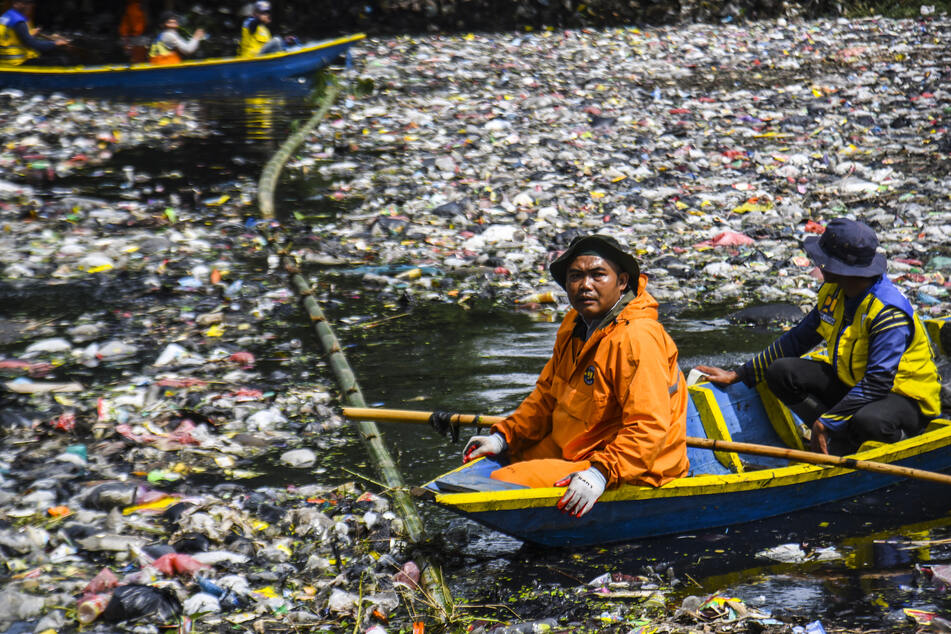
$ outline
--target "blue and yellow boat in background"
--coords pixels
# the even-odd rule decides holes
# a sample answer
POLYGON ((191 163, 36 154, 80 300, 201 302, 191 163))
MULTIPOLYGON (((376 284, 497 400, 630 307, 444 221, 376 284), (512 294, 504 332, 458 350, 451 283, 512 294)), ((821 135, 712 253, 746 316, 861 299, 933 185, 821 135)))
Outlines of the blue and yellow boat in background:
MULTIPOLYGON (((424 484, 425 493, 438 505, 521 540, 548 546, 587 546, 699 531, 767 518, 858 496, 899 482, 900 476, 758 456, 749 461, 736 453, 689 448, 690 475, 660 487, 624 486, 606 491, 590 512, 578 519, 555 508, 565 488, 530 489, 490 479, 489 474, 503 463, 482 457, 424 484)), ((687 423, 687 436, 799 449, 803 449, 802 423, 764 387, 756 390, 738 383, 724 388, 705 382, 691 386, 687 423)), ((951 470, 951 419, 935 419, 923 434, 890 444, 867 442, 850 458, 938 472, 951 470)), ((951 357, 951 320, 927 320, 927 327, 940 356, 951 357)), ((951 495, 946 496, 951 511, 951 495)))
POLYGON ((346 55, 350 47, 364 38, 364 33, 308 44, 290 50, 249 58, 215 58, 187 61, 172 65, 130 64, 118 65, 62 67, 30 66, 0 67, 0 89, 18 89, 27 91, 89 94, 114 93, 155 96, 190 94, 246 94, 278 89, 302 83, 319 69, 346 55))

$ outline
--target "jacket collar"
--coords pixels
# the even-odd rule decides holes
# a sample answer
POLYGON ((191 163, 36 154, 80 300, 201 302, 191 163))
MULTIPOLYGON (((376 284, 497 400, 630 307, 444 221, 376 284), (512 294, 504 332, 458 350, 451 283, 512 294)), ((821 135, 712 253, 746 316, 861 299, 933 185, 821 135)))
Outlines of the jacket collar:
MULTIPOLYGON (((601 330, 614 321, 617 317, 635 297, 635 293, 628 289, 621 297, 614 307, 603 316, 598 324, 591 331, 592 336, 597 331, 601 330)), ((575 327, 573 331, 573 335, 585 340, 589 329, 588 325, 579 313, 576 319, 575 327)))

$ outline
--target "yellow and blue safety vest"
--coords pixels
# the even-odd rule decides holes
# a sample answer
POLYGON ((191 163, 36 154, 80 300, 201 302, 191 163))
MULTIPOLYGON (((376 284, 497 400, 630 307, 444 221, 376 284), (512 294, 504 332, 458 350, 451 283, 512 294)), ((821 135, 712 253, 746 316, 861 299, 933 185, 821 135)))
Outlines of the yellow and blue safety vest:
POLYGON ((271 39, 271 34, 266 25, 255 17, 250 17, 243 21, 241 39, 238 52, 238 57, 255 57, 259 52, 271 39))
POLYGON ((829 429, 841 429, 859 408, 881 398, 890 391, 915 400, 925 418, 933 418, 940 414, 940 380, 927 332, 910 303, 883 274, 863 297, 849 300, 837 284, 826 283, 820 288, 816 307, 799 323, 742 367, 740 373, 745 383, 752 385, 764 380, 767 368, 777 358, 803 355, 824 340, 825 358, 820 359, 832 365, 839 380, 853 389, 842 401, 820 418, 829 429), (876 358, 869 358, 872 339, 878 343, 876 358), (870 365, 875 367, 880 376, 875 376, 866 374, 870 365))
POLYGON ((890 318, 882 312, 889 307, 896 308, 912 321, 912 336, 900 358, 891 391, 917 401, 923 415, 931 419, 940 413, 940 381, 931 346, 925 327, 904 295, 884 275, 870 290, 855 310, 851 320, 846 318, 844 295, 836 284, 824 284, 820 290, 817 304, 820 320, 818 332, 827 343, 827 354, 840 381, 853 387, 864 377, 869 358, 869 347, 872 336, 883 333, 895 323, 907 324, 907 320, 890 318))
POLYGON ((39 53, 24 44, 14 29, 19 23, 27 23, 25 16, 13 9, 9 9, 0 18, 0 66, 19 66, 29 59, 38 57, 39 53))

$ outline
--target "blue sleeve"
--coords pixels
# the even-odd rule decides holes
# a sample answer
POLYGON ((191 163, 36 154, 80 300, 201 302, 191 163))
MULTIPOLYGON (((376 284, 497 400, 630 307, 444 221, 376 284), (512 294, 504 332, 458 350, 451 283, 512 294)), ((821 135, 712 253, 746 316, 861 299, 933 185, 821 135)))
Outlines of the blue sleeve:
POLYGON ((823 425, 833 431, 839 431, 847 427, 853 415, 864 406, 887 396, 892 389, 901 359, 911 340, 913 332, 913 324, 905 313, 896 308, 886 308, 878 314, 869 329, 869 355, 864 376, 839 402, 819 418, 823 425))
POLYGON ((742 366, 738 372, 742 381, 749 387, 753 387, 765 379, 765 373, 770 364, 778 358, 800 356, 813 348, 823 340, 817 329, 820 321, 818 310, 814 307, 800 322, 771 344, 764 350, 742 366))
POLYGON ((27 47, 39 52, 48 52, 56 49, 56 44, 48 40, 36 38, 30 33, 29 27, 26 22, 19 22, 12 28, 22 43, 27 47))

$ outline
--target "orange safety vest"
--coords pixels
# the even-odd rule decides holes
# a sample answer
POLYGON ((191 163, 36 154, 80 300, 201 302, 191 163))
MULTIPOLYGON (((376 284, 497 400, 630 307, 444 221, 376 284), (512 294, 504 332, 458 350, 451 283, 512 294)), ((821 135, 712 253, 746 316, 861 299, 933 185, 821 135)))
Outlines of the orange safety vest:
POLYGON ((628 302, 612 320, 602 325, 585 341, 574 335, 578 313, 570 309, 557 333, 553 354, 538 378, 535 389, 511 415, 491 429, 505 435, 513 461, 518 461, 524 451, 526 458, 542 458, 532 447, 552 446, 560 455, 547 456, 574 462, 589 461, 607 471, 607 485, 632 484, 659 486, 687 474, 689 466, 686 451, 686 416, 688 393, 685 379, 678 365, 678 348, 658 320, 657 301, 646 291, 647 277, 641 274, 638 295, 626 294, 628 302))
POLYGON ((178 52, 172 49, 161 40, 161 32, 149 48, 149 62, 153 65, 169 65, 181 63, 182 59, 178 52))

